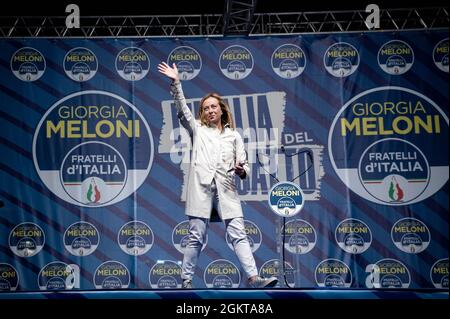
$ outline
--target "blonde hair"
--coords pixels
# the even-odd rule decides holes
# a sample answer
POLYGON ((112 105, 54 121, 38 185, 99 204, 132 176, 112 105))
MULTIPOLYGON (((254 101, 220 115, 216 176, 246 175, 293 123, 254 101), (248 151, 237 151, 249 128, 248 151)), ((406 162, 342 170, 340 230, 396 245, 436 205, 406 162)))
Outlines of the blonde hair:
POLYGON ((209 126, 209 122, 206 119, 205 113, 203 111, 203 105, 206 99, 212 97, 218 100, 222 113, 221 117, 222 131, 226 128, 224 127, 227 126, 232 129, 234 129, 235 128, 233 118, 230 110, 228 105, 226 104, 224 100, 219 94, 215 93, 209 93, 203 97, 200 102, 200 106, 198 114, 198 116, 200 120, 202 125, 204 125, 209 126))

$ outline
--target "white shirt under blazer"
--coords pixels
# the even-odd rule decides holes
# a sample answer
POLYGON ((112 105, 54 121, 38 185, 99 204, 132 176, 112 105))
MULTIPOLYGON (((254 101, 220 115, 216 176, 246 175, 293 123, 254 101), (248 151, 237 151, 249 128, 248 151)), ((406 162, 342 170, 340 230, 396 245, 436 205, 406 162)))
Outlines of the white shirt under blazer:
POLYGON ((241 203, 235 185, 235 173, 229 169, 233 169, 236 163, 244 163, 243 167, 246 173, 244 178, 248 176, 250 171, 242 138, 238 132, 226 126, 222 133, 218 128, 204 125, 194 117, 186 102, 182 89, 181 82, 171 82, 171 93, 174 99, 180 122, 188 131, 192 140, 192 150, 190 167, 188 178, 185 215, 203 218, 210 218, 213 202, 212 184, 214 179, 217 188, 218 204, 217 210, 222 220, 239 217, 243 217, 241 203))

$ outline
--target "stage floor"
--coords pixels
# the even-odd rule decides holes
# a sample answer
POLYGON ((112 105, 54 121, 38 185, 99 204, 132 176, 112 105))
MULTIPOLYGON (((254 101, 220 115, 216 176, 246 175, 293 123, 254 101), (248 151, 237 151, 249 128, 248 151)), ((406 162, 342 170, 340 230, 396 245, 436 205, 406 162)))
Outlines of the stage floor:
POLYGON ((186 290, 176 289, 168 290, 97 290, 42 292, 0 292, 0 299, 136 299, 160 299, 164 300, 173 299, 199 300, 204 299, 264 299, 268 300, 285 299, 301 299, 305 300, 312 299, 380 299, 388 300, 410 299, 449 299, 449 290, 366 290, 360 289, 356 290, 328 289, 312 289, 308 290, 296 289, 267 289, 263 290, 247 289, 229 289, 225 290, 213 289, 198 289, 186 290))

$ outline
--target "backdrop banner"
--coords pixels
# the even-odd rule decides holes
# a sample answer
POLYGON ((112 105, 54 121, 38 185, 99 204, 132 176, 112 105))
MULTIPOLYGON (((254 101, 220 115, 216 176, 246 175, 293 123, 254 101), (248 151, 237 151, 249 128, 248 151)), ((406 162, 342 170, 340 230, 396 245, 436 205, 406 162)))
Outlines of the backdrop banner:
MULTIPOLYGON (((181 263, 188 236, 188 223, 184 211, 191 146, 189 134, 179 123, 173 99, 169 92, 170 80, 156 70, 160 61, 178 65, 188 105, 196 115, 202 96, 215 91, 226 98, 246 148, 251 172, 246 180, 237 181, 247 232, 261 276, 277 275, 284 261, 287 284, 297 288, 365 289, 369 288, 448 289, 449 205, 449 93, 448 30, 414 31, 317 34, 282 36, 204 38, 28 38, 0 39, 0 199, 5 205, 0 210, 0 290, 11 291, 181 288, 181 263), (294 200, 288 193, 299 185, 302 195, 294 200), (277 182, 288 185, 271 192, 277 182), (280 215, 286 218, 278 233, 280 215), (284 255, 277 247, 282 240, 284 255)), ((249 288, 222 223, 211 223, 194 278, 195 288, 249 288)))

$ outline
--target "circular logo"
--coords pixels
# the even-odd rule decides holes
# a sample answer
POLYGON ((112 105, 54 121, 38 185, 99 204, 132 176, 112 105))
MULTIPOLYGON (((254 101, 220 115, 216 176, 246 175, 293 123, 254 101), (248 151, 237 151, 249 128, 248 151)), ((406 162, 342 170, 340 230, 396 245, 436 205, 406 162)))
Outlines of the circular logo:
POLYGON ((25 47, 16 51, 11 57, 10 66, 13 73, 17 78, 23 81, 30 82, 38 80, 44 73, 46 68, 46 62, 44 56, 37 50, 33 48, 29 47, 25 47))
POLYGON ((96 289, 125 289, 129 287, 130 281, 130 275, 129 271, 126 266, 121 263, 117 261, 106 261, 96 268, 94 275, 94 284, 96 289))
POLYGON ((96 55, 90 50, 86 48, 81 47, 77 47, 69 51, 64 58, 63 65, 66 75, 73 80, 78 82, 82 82, 87 81, 93 77, 96 73, 98 68, 98 63, 96 55))
MULTIPOLYGON (((262 235, 261 231, 258 226, 254 223, 248 220, 244 220, 244 225, 245 231, 247 235, 247 239, 250 245, 252 253, 253 252, 255 252, 260 246, 262 242, 262 235)), ((226 238, 226 242, 229 248, 233 250, 233 246, 232 241, 227 232, 225 236, 226 238)))
POLYGON ((174 49, 169 55, 167 60, 167 64, 171 66, 175 63, 179 72, 180 80, 190 80, 194 78, 199 74, 202 67, 202 62, 200 54, 193 48, 188 46, 181 46, 174 49))
POLYGON ((219 259, 210 263, 206 268, 204 272, 204 281, 207 288, 215 288, 219 289, 228 288, 238 288, 240 284, 241 276, 239 271, 237 267, 231 262, 227 260, 223 259, 219 259))
POLYGON ((114 204, 126 198, 140 187, 146 178, 150 170, 154 154, 153 138, 149 127, 145 119, 136 107, 124 99, 114 94, 102 91, 82 91, 70 95, 55 103, 42 117, 36 129, 33 140, 33 158, 35 167, 39 176, 45 185, 58 197, 72 204, 88 207, 100 207, 114 204), (130 145, 140 145, 139 152, 130 152, 130 145))
POLYGON ((76 280, 77 275, 75 271, 75 268, 68 264, 58 261, 57 261, 46 264, 40 271, 38 275, 38 285, 40 290, 68 290, 74 288, 76 280))
POLYGON ((394 259, 383 259, 378 261, 372 265, 371 273, 372 274, 368 276, 371 278, 369 287, 366 279, 366 285, 370 288, 408 288, 410 284, 410 275, 409 271, 405 265, 399 261, 394 259))
POLYGON ((278 47, 273 53, 271 59, 271 65, 274 72, 279 76, 286 79, 293 79, 302 74, 306 66, 306 58, 304 53, 302 49, 296 45, 290 44, 285 44, 278 47))
POLYGON ((435 262, 431 268, 430 273, 431 280, 435 288, 446 289, 450 288, 449 287, 449 276, 448 278, 449 270, 449 260, 450 259, 446 258, 445 259, 441 259, 435 262))
POLYGON ((234 80, 241 80, 248 76, 251 72, 253 68, 254 62, 253 56, 249 50, 243 46, 237 45, 232 45, 223 50, 220 56, 219 61, 219 65, 222 72, 227 78, 234 80))
POLYGON ((393 139, 383 139, 374 143, 367 148, 362 155, 359 165, 358 170, 360 181, 366 191, 379 200, 394 205, 412 201, 422 194, 425 190, 430 180, 429 171, 429 165, 427 160, 423 153, 413 144, 407 141, 391 138, 393 139), (403 150, 392 154, 383 152, 386 148, 394 150, 403 150), (404 191, 408 188, 407 192, 404 191))
MULTIPOLYGON (((187 220, 176 225, 173 230, 172 235, 172 242, 174 246, 179 252, 184 254, 186 246, 187 246, 189 237, 189 221, 187 220)), ((201 250, 203 251, 207 245, 208 239, 208 235, 206 234, 204 243, 201 250)))
POLYGON ((386 43, 379 49, 378 54, 378 63, 381 69, 387 73, 393 75, 400 75, 406 73, 412 66, 414 62, 414 53, 411 47, 405 42, 398 40, 393 40, 386 43))
POLYGON ((327 259, 320 262, 317 266, 315 270, 315 278, 316 282, 319 287, 328 287, 347 288, 351 286, 352 280, 352 274, 350 268, 343 262, 339 260, 335 259, 327 259))
POLYGON ((152 288, 157 289, 170 289, 181 288, 182 284, 181 273, 181 267, 179 263, 173 261, 167 260, 160 260, 150 269, 149 276, 149 281, 152 288))
POLYGON ((316 244, 317 240, 316 232, 314 228, 311 224, 304 220, 300 219, 295 219, 287 222, 284 228, 282 228, 282 232, 285 237, 285 241, 284 248, 291 253, 296 254, 305 254, 312 250, 316 244))
POLYGON ((67 250, 73 255, 78 256, 85 256, 89 255, 94 252, 97 248, 99 244, 99 233, 96 227, 90 223, 86 222, 76 222, 68 227, 64 234, 64 245, 67 250))
POLYGON ((362 197, 375 203, 395 206, 416 203, 429 197, 442 188, 448 180, 448 148, 438 149, 435 145, 445 145, 448 141, 448 117, 432 100, 421 94, 409 89, 398 87, 380 87, 363 92, 354 97, 343 106, 334 119, 329 134, 328 143, 330 158, 334 170, 347 187, 362 197))
POLYGON ((145 254, 146 252, 150 250, 153 245, 154 240, 154 236, 152 231, 150 227, 146 224, 140 221, 135 220, 127 223, 120 228, 118 235, 118 242, 121 249, 127 254, 136 256, 145 254))
POLYGON ((324 55, 323 60, 325 68, 330 75, 341 78, 348 76, 355 72, 359 65, 360 60, 359 53, 355 47, 350 44, 344 42, 340 42, 332 45, 327 49, 324 55))
POLYGON ((339 223, 335 230, 335 238, 337 243, 340 248, 349 253, 354 254, 360 254, 367 250, 370 246, 372 241, 372 236, 371 232, 369 228, 365 223, 357 219, 351 218, 343 220, 339 223))
MULTIPOLYGON (((273 276, 278 278, 283 270, 279 268, 281 263, 278 259, 272 259, 265 262, 260 268, 259 275, 263 277, 269 277, 273 276)), ((295 287, 295 270, 289 262, 285 261, 284 264, 284 274, 287 284, 291 287, 295 287)), ((276 284, 274 288, 281 288, 285 284, 284 277, 283 280, 279 280, 277 284, 276 284)))
POLYGON ((417 219, 413 218, 404 218, 397 221, 393 226, 391 230, 391 238, 396 247, 402 251, 409 253, 416 254, 421 252, 425 250, 428 246, 431 240, 431 236, 428 227, 421 221, 417 219))
POLYGON ((39 253, 42 249, 45 243, 45 235, 43 231, 37 224, 25 222, 18 225, 10 232, 9 237, 9 246, 12 251, 16 255, 20 257, 31 257, 39 253))
POLYGON ((78 145, 68 152, 62 163, 60 170, 60 178, 62 187, 70 197, 81 205, 92 206, 104 205, 113 200, 122 192, 126 184, 127 176, 127 168, 123 158, 119 152, 111 146, 102 142, 87 142, 78 145))
POLYGON ((290 217, 294 216, 299 213, 302 208, 304 204, 304 196, 302 191, 298 185, 291 182, 279 182, 272 187, 269 193, 269 200, 268 198, 269 205, 274 213, 280 216, 285 217, 290 217))
POLYGON ((141 49, 133 47, 129 47, 124 49, 119 52, 116 58, 115 63, 116 70, 120 76, 124 79, 128 81, 136 81, 140 80, 145 77, 149 70, 150 66, 150 61, 148 56, 145 51, 141 49))
POLYGON ((449 38, 447 38, 442 40, 434 47, 433 52, 433 60, 436 66, 441 70, 448 73, 449 71, 449 59, 448 55, 449 49, 449 38))
POLYGON ((17 288, 19 281, 19 276, 17 271, 14 267, 9 264, 5 263, 0 263, 0 291, 15 291, 17 288))

